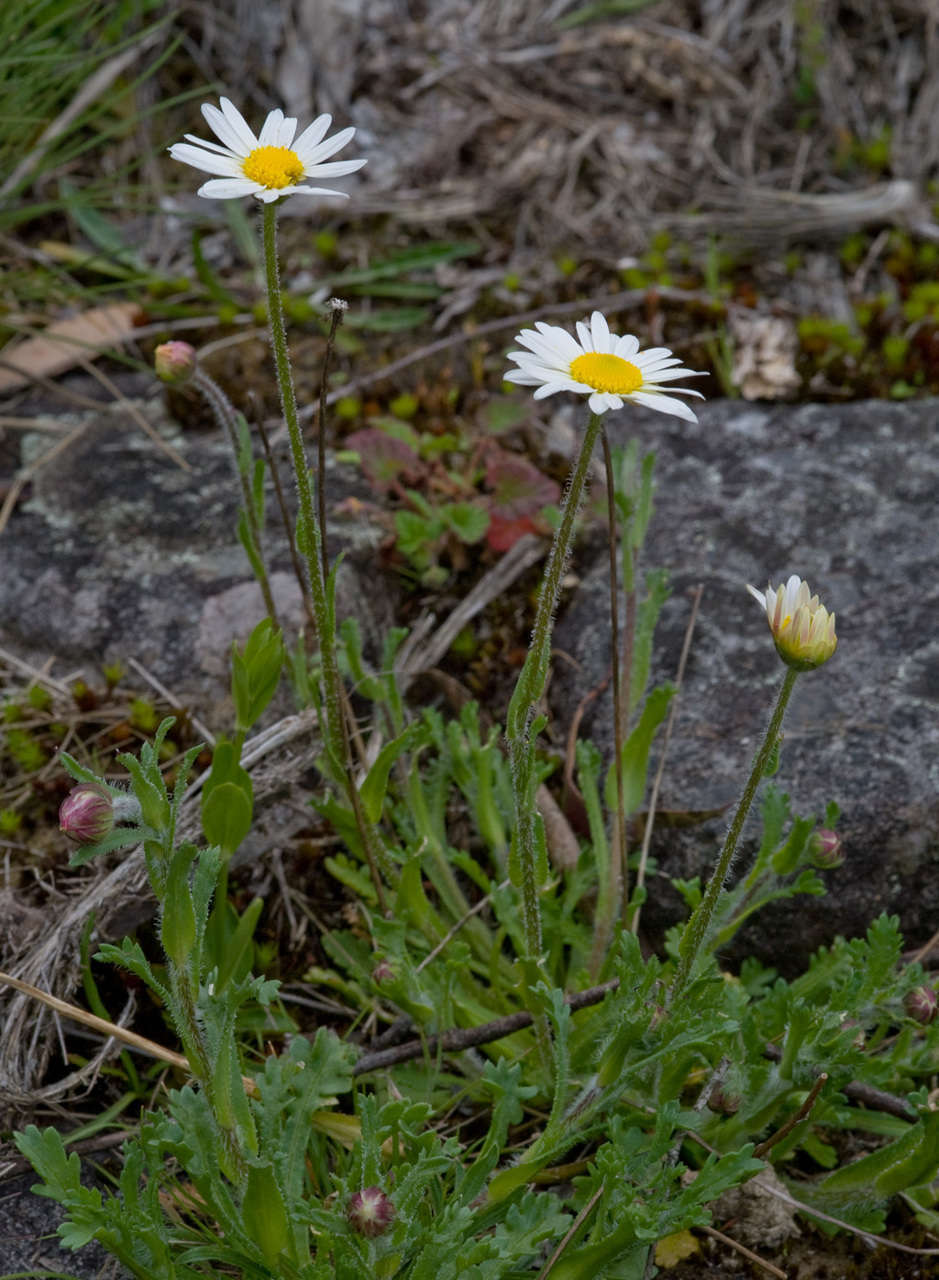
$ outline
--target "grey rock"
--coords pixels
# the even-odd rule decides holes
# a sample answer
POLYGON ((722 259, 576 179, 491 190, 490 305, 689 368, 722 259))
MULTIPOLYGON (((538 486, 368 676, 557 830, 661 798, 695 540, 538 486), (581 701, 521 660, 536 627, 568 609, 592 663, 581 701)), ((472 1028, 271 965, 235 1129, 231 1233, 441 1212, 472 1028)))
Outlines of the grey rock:
MULTIPOLYGON (((937 579, 939 478, 938 402, 788 406, 715 402, 700 407, 698 425, 644 411, 608 415, 613 442, 634 436, 657 453, 657 503, 642 563, 670 570, 672 591, 657 632, 654 682, 674 678, 690 607, 689 590, 701 583, 703 597, 658 807, 665 810, 711 809, 735 803, 767 720, 784 669, 775 654, 766 620, 745 589, 799 574, 837 615, 838 650, 826 667, 800 676, 789 709, 777 783, 790 795, 795 812, 822 814, 829 799, 839 803, 847 862, 825 876, 829 894, 771 906, 735 940, 728 959, 754 954, 788 973, 836 935, 857 936, 881 910, 898 914, 909 946, 924 943, 939 925, 939 587, 937 579)), ((605 542, 595 539, 575 561, 582 580, 562 606, 554 642, 580 665, 556 662, 551 696, 554 715, 566 729, 582 696, 607 675, 609 639, 605 542)), ((732 811, 724 818, 684 831, 660 830, 652 845, 660 866, 642 914, 654 939, 683 912, 668 878, 708 874, 732 811)), ((608 756, 613 750, 609 699, 600 698, 589 708, 582 728, 608 756)), ((751 813, 735 870, 744 870, 760 824, 751 813)))
MULTIPOLYGON (((184 457, 191 469, 185 472, 115 404, 57 420, 62 427, 82 429, 70 445, 36 472, 29 496, 19 504, 3 534, 3 572, 0 576, 0 636, 5 647, 37 665, 52 655, 71 669, 81 667, 94 685, 102 663, 134 658, 214 728, 230 729, 228 658, 233 640, 243 641, 265 613, 260 592, 235 533, 240 494, 228 442, 218 432, 181 434, 159 396, 133 402, 158 433, 184 457)), ((365 517, 330 515, 329 548, 332 559, 344 553, 337 581, 337 614, 357 616, 369 651, 377 651, 393 613, 393 586, 373 573, 381 529, 365 517)), ((277 508, 269 501, 266 544, 279 619, 293 635, 304 622, 302 604, 277 508)), ((355 469, 330 462, 327 482, 331 514, 344 498, 371 496, 355 469)), ((49 449, 49 436, 23 435, 21 460, 26 465, 40 449, 49 449)), ((281 480, 293 502, 291 474, 281 450, 281 480)))
POLYGON ((31 1173, 0 1181, 0 1268, 5 1273, 67 1274, 81 1280, 128 1280, 128 1272, 95 1241, 75 1251, 63 1249, 55 1230, 65 1215, 60 1206, 50 1199, 33 1194, 30 1188, 38 1183, 37 1175, 31 1173))

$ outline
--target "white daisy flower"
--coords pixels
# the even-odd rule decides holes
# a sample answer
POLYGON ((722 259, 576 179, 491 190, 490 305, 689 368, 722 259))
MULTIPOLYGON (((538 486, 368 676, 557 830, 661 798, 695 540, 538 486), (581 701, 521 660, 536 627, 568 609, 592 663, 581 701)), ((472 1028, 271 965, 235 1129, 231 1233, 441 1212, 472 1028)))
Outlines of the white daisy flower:
POLYGON ((355 133, 354 128, 347 128, 327 139, 325 135, 333 119, 327 114, 321 115, 295 139, 297 119, 285 117, 280 108, 269 113, 257 138, 232 102, 223 96, 219 108, 207 103, 201 109, 207 123, 223 145, 186 134, 187 142, 175 144, 169 148, 172 158, 208 173, 220 175, 203 184, 197 194, 211 199, 230 199, 252 194, 266 204, 292 193, 343 196, 347 193, 328 188, 297 185, 302 178, 331 178, 346 175, 359 169, 366 163, 365 159, 322 163, 348 143, 355 133))
POLYGON ((764 593, 748 585, 747 589, 765 610, 778 654, 786 664, 800 671, 810 670, 821 665, 831 657, 836 648, 835 615, 822 606, 817 595, 811 595, 808 583, 793 574, 784 585, 775 590, 769 585, 764 593))
POLYGON ((675 394, 703 397, 700 392, 687 388, 662 386, 679 378, 702 375, 682 367, 668 348, 661 347, 639 352, 639 340, 631 335, 619 336, 610 332, 606 319, 600 312, 594 311, 589 322, 577 322, 577 340, 563 328, 537 322, 534 330, 522 330, 516 339, 528 351, 511 351, 507 357, 519 366, 505 374, 506 380, 524 386, 535 386, 534 399, 540 399, 564 390, 589 395, 589 409, 596 414, 621 408, 624 399, 695 422, 697 416, 675 394))

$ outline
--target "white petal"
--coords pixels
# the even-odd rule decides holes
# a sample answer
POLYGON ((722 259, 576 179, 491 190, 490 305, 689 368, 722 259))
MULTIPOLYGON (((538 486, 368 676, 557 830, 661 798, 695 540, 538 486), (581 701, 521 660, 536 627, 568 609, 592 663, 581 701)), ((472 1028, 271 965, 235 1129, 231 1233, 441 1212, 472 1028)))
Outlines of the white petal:
POLYGON ((675 387, 669 386, 665 388, 654 382, 652 383, 644 383, 640 390, 652 394, 685 395, 694 398, 699 398, 704 399, 703 393, 691 388, 675 387))
POLYGON ((569 332, 561 328, 557 328, 554 330, 557 354, 567 366, 576 358, 584 353, 582 347, 569 332))
POLYGON ((204 117, 212 130, 223 144, 227 146, 236 154, 244 158, 257 146, 257 141, 238 111, 226 98, 220 100, 222 111, 211 104, 203 104, 201 109, 204 117))
POLYGON ((233 177, 241 173, 241 165, 237 158, 206 151, 185 143, 177 143, 170 148, 170 155, 176 160, 208 173, 233 177))
POLYGON ((282 122, 278 141, 278 145, 289 148, 291 148, 296 131, 298 121, 297 118, 285 117, 282 122))
POLYGON ((662 394, 651 394, 638 391, 631 394, 628 398, 649 408, 693 422, 697 422, 696 416, 690 408, 681 401, 662 394))
MULTIPOLYGON (((581 349, 575 339, 563 328, 538 321, 535 325, 535 329, 540 337, 554 346, 573 343, 579 353, 581 349)), ((524 332, 532 332, 528 330, 524 332)))
POLYGON ((243 141, 250 144, 250 149, 254 149, 258 145, 256 136, 245 120, 242 114, 232 101, 225 97, 220 97, 219 104, 222 113, 232 129, 241 137, 243 141))
POLYGON ((526 340, 521 334, 519 338, 540 361, 550 366, 558 368, 567 367, 570 362, 558 351, 557 346, 538 335, 531 334, 526 340))
POLYGON ((280 129, 284 119, 283 111, 279 108, 269 112, 258 137, 258 146, 279 146, 280 129))
POLYGON ((653 360, 648 360, 644 353, 639 353, 633 357, 633 362, 647 377, 654 378, 659 371, 681 366, 677 358, 653 360))
POLYGON ((528 373, 524 369, 507 370, 503 375, 503 380, 514 384, 527 386, 532 385, 540 385, 544 380, 528 373))
POLYGON ((206 149, 219 153, 234 156, 230 148, 224 147, 220 144, 212 141, 204 140, 194 135, 186 134, 185 137, 188 141, 206 149))
POLYGON ((205 198, 220 199, 237 198, 256 193, 259 185, 246 178, 217 178, 209 181, 199 188, 197 194, 205 198))
POLYGON ((537 388, 533 395, 534 399, 539 400, 555 394, 566 389, 564 386, 556 383, 545 383, 537 388))
POLYGON ((527 351, 510 352, 509 359, 515 361, 519 368, 524 370, 529 374, 556 374, 560 371, 556 365, 552 365, 541 356, 530 356, 527 351))
POLYGON ((639 351, 639 339, 632 335, 625 335, 618 338, 612 352, 621 358, 630 359, 639 351))
POLYGON ((305 176, 321 178, 344 176, 360 169, 368 162, 364 159, 359 160, 341 161, 315 165, 305 169, 305 176))
POLYGON ((765 611, 766 605, 766 594, 759 591, 751 585, 747 584, 747 589, 754 598, 765 611))
POLYGON ((578 321, 575 326, 580 344, 581 353, 585 353, 593 351, 593 341, 591 331, 586 323, 578 321))
POLYGON ((653 372, 647 375, 643 372, 648 382, 652 384, 664 383, 691 376, 703 376, 696 374, 692 371, 681 368, 675 369, 666 369, 653 372))
POLYGON ((555 347, 545 338, 531 330, 523 330, 517 335, 516 340, 531 352, 546 360, 554 360, 556 356, 555 347))
POLYGON ((608 353, 614 349, 608 324, 601 312, 595 310, 592 314, 590 323, 594 350, 603 353, 608 353))
POLYGON ((333 196, 345 199, 349 199, 349 193, 332 189, 326 188, 303 186, 297 186, 289 188, 284 188, 278 194, 294 194, 317 195, 333 196))
POLYGON ((303 151, 312 149, 323 139, 332 122, 332 117, 328 114, 322 114, 298 136, 293 144, 294 151, 302 158, 303 151))
POLYGON ((325 139, 317 145, 312 147, 304 143, 302 150, 298 142, 294 149, 306 168, 328 158, 347 144, 355 134, 355 128, 349 127, 330 137, 325 139))
POLYGON ((602 414, 612 408, 616 408, 621 407, 622 401, 617 397, 612 397, 608 394, 594 392, 589 398, 588 405, 592 413, 598 415, 602 414), (619 403, 612 403, 615 401, 619 403))

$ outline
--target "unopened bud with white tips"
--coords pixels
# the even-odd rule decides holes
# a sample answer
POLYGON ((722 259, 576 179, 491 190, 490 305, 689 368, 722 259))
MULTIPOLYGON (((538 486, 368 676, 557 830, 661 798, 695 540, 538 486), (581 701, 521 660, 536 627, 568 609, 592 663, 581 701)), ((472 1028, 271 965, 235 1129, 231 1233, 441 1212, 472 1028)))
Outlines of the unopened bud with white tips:
POLYGON ((395 1207, 379 1186, 370 1186, 352 1195, 347 1206, 347 1218, 350 1224, 359 1234, 371 1238, 384 1234, 392 1225, 395 1215, 395 1207))

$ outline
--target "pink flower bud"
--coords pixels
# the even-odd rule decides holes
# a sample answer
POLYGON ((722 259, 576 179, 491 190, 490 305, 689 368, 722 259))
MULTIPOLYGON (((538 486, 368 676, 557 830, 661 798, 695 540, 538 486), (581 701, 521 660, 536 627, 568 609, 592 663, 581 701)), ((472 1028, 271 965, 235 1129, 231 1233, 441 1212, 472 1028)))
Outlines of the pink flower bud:
POLYGON ((174 340, 159 345, 156 349, 154 357, 154 366, 158 377, 166 383, 180 385, 190 381, 196 369, 196 351, 191 345, 183 341, 174 340))
POLYGON ((347 1208, 347 1218, 352 1228, 362 1235, 371 1238, 381 1235, 389 1229, 395 1217, 395 1208, 391 1201, 378 1186, 372 1186, 351 1195, 347 1208))
POLYGON ((939 1002, 935 991, 932 987, 920 986, 907 993, 904 1002, 905 1011, 909 1016, 922 1025, 928 1025, 935 1019, 939 1010, 939 1002))
POLYGON ((825 870, 833 869, 842 865, 845 859, 841 837, 834 831, 829 829, 820 829, 811 836, 808 843, 809 860, 815 868, 825 870))
POLYGON ((740 1094, 732 1091, 727 1091, 721 1084, 717 1084, 711 1091, 706 1104, 709 1110, 719 1114, 734 1115, 740 1108, 742 1101, 740 1094))
POLYGON ((374 967, 371 974, 372 981, 379 985, 393 980, 395 976, 395 972, 388 960, 382 959, 374 967))
POLYGON ((114 826, 114 810, 110 794, 104 787, 91 783, 83 783, 73 788, 59 807, 59 828, 67 836, 81 844, 95 843, 108 834, 114 826))

